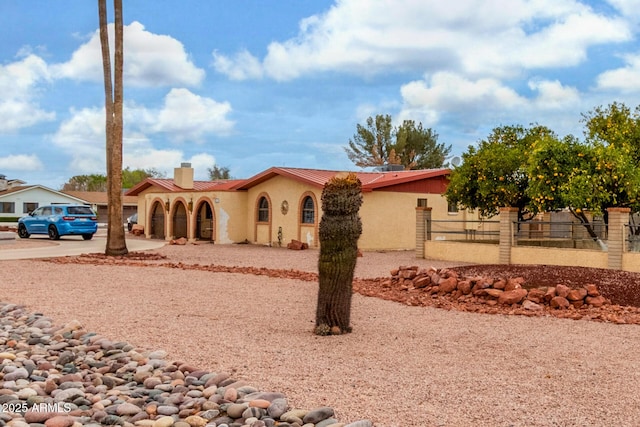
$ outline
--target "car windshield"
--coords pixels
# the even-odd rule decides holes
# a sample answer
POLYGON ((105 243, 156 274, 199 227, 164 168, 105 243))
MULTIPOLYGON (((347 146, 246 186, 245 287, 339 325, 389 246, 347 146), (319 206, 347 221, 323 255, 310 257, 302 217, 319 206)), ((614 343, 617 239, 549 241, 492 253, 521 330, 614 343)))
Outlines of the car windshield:
POLYGON ((85 206, 71 206, 67 208, 69 214, 72 215, 93 215, 93 211, 89 207, 85 206))

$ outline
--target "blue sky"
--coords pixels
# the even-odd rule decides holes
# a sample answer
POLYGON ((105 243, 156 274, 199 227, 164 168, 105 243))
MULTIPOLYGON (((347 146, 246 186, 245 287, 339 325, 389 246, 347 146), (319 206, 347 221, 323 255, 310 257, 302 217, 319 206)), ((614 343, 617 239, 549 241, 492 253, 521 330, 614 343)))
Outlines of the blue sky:
MULTIPOLYGON (((356 170, 342 150, 356 131, 356 125, 377 114, 390 114, 396 122, 410 118, 436 130, 440 142, 453 145, 452 154, 459 155, 500 125, 540 123, 562 135, 582 136, 581 114, 618 100, 633 108, 640 103, 640 0, 577 1, 573 0, 459 0, 450 3, 439 0, 210 0, 155 1, 129 0, 124 2, 125 40, 125 111, 124 168, 154 168, 171 176, 174 167, 191 161, 198 179, 206 179, 206 169, 214 165, 229 167, 234 178, 247 178, 272 166, 356 170)), ((73 175, 105 173, 104 100, 98 31, 97 0, 0 0, 0 174, 57 189, 73 175)))

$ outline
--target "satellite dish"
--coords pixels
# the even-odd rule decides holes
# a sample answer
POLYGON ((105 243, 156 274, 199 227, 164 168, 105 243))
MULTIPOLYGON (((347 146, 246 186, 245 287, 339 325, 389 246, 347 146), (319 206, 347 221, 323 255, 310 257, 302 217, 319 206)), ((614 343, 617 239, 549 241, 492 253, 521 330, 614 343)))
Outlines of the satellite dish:
POLYGON ((454 156, 451 160, 451 164, 456 167, 460 165, 461 163, 461 158, 457 156, 454 156))

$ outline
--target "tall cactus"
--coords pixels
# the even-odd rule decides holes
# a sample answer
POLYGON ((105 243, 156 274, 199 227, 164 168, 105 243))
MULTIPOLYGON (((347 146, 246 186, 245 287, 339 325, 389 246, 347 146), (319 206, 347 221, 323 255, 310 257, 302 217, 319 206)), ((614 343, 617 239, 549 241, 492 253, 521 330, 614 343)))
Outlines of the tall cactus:
POLYGON ((316 316, 316 326, 314 332, 318 335, 339 334, 351 332, 350 316, 352 293, 352 282, 357 259, 357 243, 362 231, 362 225, 358 212, 362 202, 361 182, 354 173, 350 173, 346 175, 336 175, 325 184, 322 194, 322 205, 323 213, 319 228, 320 252, 318 265, 319 277, 319 287, 316 316))

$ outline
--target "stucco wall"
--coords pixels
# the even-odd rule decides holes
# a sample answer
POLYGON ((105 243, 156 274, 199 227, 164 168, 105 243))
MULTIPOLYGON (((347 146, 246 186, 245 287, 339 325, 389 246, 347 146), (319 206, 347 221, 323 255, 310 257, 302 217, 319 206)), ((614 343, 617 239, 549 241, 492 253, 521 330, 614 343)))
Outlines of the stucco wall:
POLYGON ((636 252, 624 252, 622 258, 622 265, 623 270, 627 271, 636 272, 640 272, 640 253, 636 252))
MULTIPOLYGON (((219 243, 231 243, 243 241, 248 238, 245 228, 246 218, 246 194, 237 192, 183 192, 167 193, 157 188, 150 188, 141 193, 138 198, 138 223, 144 226, 146 235, 149 235, 149 223, 150 211, 155 201, 159 201, 164 205, 166 201, 170 201, 172 213, 176 202, 181 201, 187 205, 193 200, 193 211, 188 213, 189 238, 193 238, 197 213, 197 209, 201 202, 206 201, 212 206, 215 222, 215 235, 214 240, 219 243)), ((165 227, 171 214, 165 211, 165 227)), ((170 230, 166 234, 166 240, 172 237, 170 230)))
POLYGON ((598 250, 541 247, 517 246, 511 248, 511 264, 541 264, 571 266, 578 266, 600 268, 607 268, 608 264, 608 253, 598 250))
POLYGON ((282 176, 277 176, 265 182, 250 188, 247 193, 246 226, 249 241, 261 244, 278 244, 278 231, 281 226, 282 234, 281 241, 284 246, 293 239, 300 240, 310 244, 313 248, 317 243, 317 225, 321 216, 321 203, 320 199, 322 190, 282 176), (302 199, 308 195, 313 195, 315 202, 315 225, 301 226, 301 207, 302 199), (256 220, 258 201, 262 196, 266 196, 270 202, 270 224, 256 224, 256 220), (285 200, 288 208, 285 214, 282 210, 282 205, 285 200), (307 237, 311 235, 311 243, 307 237))
POLYGON ((440 241, 432 241, 424 241, 425 253, 425 258, 432 258, 440 260, 451 261, 466 263, 489 264, 495 264, 499 263, 499 246, 496 244, 472 243, 467 243, 440 241))

